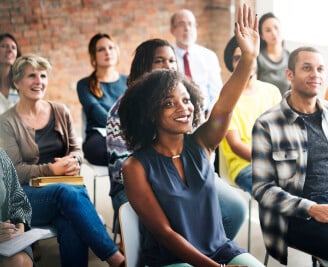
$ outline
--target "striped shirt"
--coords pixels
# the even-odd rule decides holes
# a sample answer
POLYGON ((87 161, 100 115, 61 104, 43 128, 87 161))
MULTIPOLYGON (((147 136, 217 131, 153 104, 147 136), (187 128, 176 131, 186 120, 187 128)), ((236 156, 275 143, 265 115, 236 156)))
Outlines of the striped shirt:
MULTIPOLYGON (((280 104, 270 109, 259 117, 255 123, 252 133, 252 161, 253 183, 253 194, 259 205, 259 213, 264 242, 269 254, 278 260, 283 264, 287 264, 287 237, 289 217, 295 217, 309 219, 308 210, 315 202, 301 197, 305 181, 306 175, 308 151, 308 146, 307 131, 303 120, 300 115, 291 109, 287 102, 287 98, 291 93, 287 93, 280 104)), ((317 106, 322 112, 322 126, 325 136, 328 137, 328 102, 317 98, 317 106)))

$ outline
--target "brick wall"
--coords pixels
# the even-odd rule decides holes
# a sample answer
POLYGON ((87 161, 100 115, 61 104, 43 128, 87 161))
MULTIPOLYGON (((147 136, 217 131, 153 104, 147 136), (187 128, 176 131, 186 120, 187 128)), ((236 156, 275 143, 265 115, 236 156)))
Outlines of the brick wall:
MULTIPOLYGON (((76 82, 81 78, 88 75, 91 71, 87 49, 90 38, 97 32, 104 32, 113 36, 119 45, 121 53, 120 70, 123 74, 128 74, 133 52, 137 45, 147 39, 156 37, 167 39, 172 43, 173 39, 169 32, 169 20, 172 13, 180 8, 187 8, 193 11, 196 16, 198 24, 198 42, 216 52, 221 63, 223 80, 226 80, 229 75, 224 66, 223 59, 223 50, 230 37, 231 28, 230 23, 230 0, 164 0, 160 1, 154 0, 125 1, 121 0, 36 0, 1 0, 0 5, 0 33, 9 32, 16 37, 24 53, 36 53, 49 59, 53 66, 53 71, 50 77, 47 98, 65 103, 71 110, 78 134, 80 133, 81 121, 81 107, 76 94, 76 82)), ((255 0, 246 0, 245 2, 255 6, 255 0)), ((240 0, 234 1, 237 7, 240 0)))

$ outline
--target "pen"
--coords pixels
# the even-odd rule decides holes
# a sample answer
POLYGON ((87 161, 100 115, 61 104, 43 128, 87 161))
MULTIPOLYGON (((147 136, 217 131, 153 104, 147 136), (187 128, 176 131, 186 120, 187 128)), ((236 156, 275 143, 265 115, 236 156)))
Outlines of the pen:
MULTIPOLYGON (((19 230, 19 228, 17 228, 14 224, 14 228, 12 228, 15 232, 19 230)), ((0 224, 5 223, 5 222, 0 221, 0 224)), ((7 221, 7 223, 8 223, 8 222, 7 221)))

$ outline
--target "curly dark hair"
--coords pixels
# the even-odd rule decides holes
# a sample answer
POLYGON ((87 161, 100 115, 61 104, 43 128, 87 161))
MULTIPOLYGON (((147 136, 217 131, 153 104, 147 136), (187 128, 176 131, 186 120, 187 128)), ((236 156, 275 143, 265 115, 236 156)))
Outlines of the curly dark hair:
POLYGON ((130 84, 123 97, 118 111, 120 119, 122 133, 127 145, 128 149, 133 150, 144 147, 148 147, 152 144, 157 131, 156 124, 158 120, 162 105, 161 104, 167 95, 180 83, 184 85, 190 95, 191 102, 194 107, 193 127, 197 127, 201 120, 201 115, 203 111, 203 97, 197 85, 192 82, 182 74, 177 71, 164 69, 160 69, 147 73, 131 84, 130 84))

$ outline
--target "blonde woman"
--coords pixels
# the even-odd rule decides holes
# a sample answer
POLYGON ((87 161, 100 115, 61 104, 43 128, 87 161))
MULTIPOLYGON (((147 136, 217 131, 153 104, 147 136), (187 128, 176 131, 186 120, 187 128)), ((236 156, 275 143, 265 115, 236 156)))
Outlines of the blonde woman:
POLYGON ((49 72, 51 71, 51 66, 47 60, 35 55, 27 55, 17 59, 13 67, 13 82, 19 93, 20 99, 16 105, 0 116, 0 142, 15 166, 21 184, 31 204, 33 212, 32 217, 32 226, 40 226, 52 224, 56 227, 62 267, 88 267, 88 248, 91 248, 100 259, 106 261, 112 266, 121 266, 124 262, 124 257, 117 249, 102 223, 90 199, 84 186, 77 186, 64 183, 60 183, 38 188, 29 186, 30 179, 39 176, 66 175, 75 175, 79 173, 82 154, 81 150, 77 143, 71 116, 67 108, 62 104, 44 100, 44 96, 47 89, 49 72))

